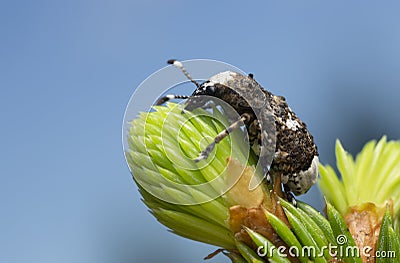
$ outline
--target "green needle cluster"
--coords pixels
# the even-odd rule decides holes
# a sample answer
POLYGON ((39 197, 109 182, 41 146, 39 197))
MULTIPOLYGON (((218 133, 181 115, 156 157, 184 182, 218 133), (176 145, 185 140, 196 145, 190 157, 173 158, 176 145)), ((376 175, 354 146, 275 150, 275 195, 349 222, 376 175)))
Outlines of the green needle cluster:
MULTIPOLYGON (((207 159, 197 162, 193 162, 219 132, 223 131, 230 123, 218 108, 207 111, 199 109, 189 112, 184 110, 182 105, 170 103, 165 106, 156 106, 152 112, 141 113, 131 124, 128 136, 128 148, 126 155, 133 177, 139 188, 144 202, 156 218, 174 233, 187 238, 214 245, 234 262, 363 262, 360 255, 345 255, 338 253, 339 249, 345 250, 354 248, 358 243, 346 221, 346 214, 351 207, 370 202, 385 207, 376 249, 381 251, 391 249, 400 255, 399 237, 397 228, 400 203, 400 142, 387 142, 385 137, 378 142, 369 142, 355 160, 345 151, 338 141, 336 147, 337 165, 342 177, 340 180, 332 167, 321 165, 319 185, 327 201, 326 217, 307 204, 301 202, 295 207, 283 199, 279 191, 272 186, 264 184, 259 185, 255 190, 250 191, 248 186, 252 176, 260 176, 254 167, 257 159, 244 140, 246 134, 239 128, 218 144, 207 159)), ((213 252, 208 258, 217 254, 213 252)))
POLYGON ((321 177, 318 183, 320 188, 326 199, 340 211, 344 215, 347 213, 350 207, 361 205, 368 202, 376 205, 385 207, 386 203, 389 202, 393 204, 393 214, 396 215, 396 225, 398 223, 400 208, 400 141, 390 141, 384 136, 378 142, 373 140, 367 143, 359 154, 354 158, 349 153, 345 151, 338 139, 336 143, 336 149, 337 167, 342 179, 340 179, 333 168, 328 165, 320 165, 320 173, 321 177))

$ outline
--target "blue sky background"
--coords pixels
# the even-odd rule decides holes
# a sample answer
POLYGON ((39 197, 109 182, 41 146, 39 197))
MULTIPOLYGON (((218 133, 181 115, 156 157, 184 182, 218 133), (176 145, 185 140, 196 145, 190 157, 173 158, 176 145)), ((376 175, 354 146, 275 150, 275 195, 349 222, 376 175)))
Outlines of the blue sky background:
MULTIPOLYGON (((367 140, 378 139, 384 134, 393 139, 399 139, 400 57, 400 4, 396 1, 257 1, 251 3, 226 1, 106 1, 39 1, 0 1, 0 148, 0 262, 119 262, 199 262, 216 248, 181 238, 170 233, 153 218, 142 203, 124 160, 121 139, 121 128, 124 111, 132 92, 147 76, 164 66, 167 59, 211 58, 227 62, 254 74, 261 84, 276 94, 284 95, 292 108, 308 125, 318 145, 322 162, 334 163, 334 141, 339 137, 347 149, 356 154, 367 140)), ((315 188, 305 199, 318 207, 320 199, 315 188)), ((209 262, 229 262, 219 255, 209 262)))

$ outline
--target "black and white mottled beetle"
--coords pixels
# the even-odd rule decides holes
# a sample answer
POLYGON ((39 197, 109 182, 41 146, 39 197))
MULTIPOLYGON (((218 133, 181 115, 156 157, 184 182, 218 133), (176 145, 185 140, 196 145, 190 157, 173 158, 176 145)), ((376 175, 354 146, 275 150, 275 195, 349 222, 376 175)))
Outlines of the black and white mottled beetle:
POLYGON ((213 143, 206 148, 195 161, 199 161, 208 157, 215 145, 228 135, 231 131, 237 128, 242 124, 246 125, 250 145, 256 154, 261 157, 259 146, 261 145, 262 136, 272 136, 262 130, 258 116, 254 109, 254 105, 259 105, 261 113, 266 112, 273 118, 274 126, 274 151, 272 155, 272 165, 267 169, 268 177, 271 173, 273 179, 279 175, 288 199, 295 204, 295 200, 291 192, 297 195, 305 194, 316 181, 318 174, 318 152, 312 136, 308 131, 305 123, 300 120, 287 104, 284 97, 274 95, 255 81, 252 74, 246 76, 230 71, 222 72, 212 77, 201 85, 191 77, 183 66, 181 62, 169 59, 168 63, 173 65, 180 69, 197 87, 191 96, 168 95, 159 99, 156 104, 160 105, 172 99, 188 99, 185 108, 189 110, 204 106, 206 102, 203 97, 209 96, 218 98, 232 106, 241 117, 239 121, 234 122, 227 128, 216 136, 213 143), (242 95, 248 96, 245 100, 242 95))

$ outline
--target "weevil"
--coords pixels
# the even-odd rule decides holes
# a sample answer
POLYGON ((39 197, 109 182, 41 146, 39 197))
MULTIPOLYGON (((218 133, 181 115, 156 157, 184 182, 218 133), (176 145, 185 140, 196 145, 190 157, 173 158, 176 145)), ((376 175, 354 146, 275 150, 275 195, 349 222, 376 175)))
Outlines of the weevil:
POLYGON ((279 175, 288 199, 295 204, 297 204, 292 193, 299 195, 306 193, 315 182, 318 176, 318 151, 312 135, 308 131, 305 123, 299 119, 295 113, 291 110, 283 96, 277 96, 262 87, 254 78, 253 74, 245 75, 230 71, 222 72, 215 75, 201 84, 192 78, 180 61, 174 60, 167 61, 181 70, 188 79, 196 85, 196 89, 190 96, 174 95, 168 95, 160 98, 155 104, 160 105, 172 99, 187 99, 185 106, 186 111, 199 107, 205 107, 210 97, 215 97, 230 105, 241 117, 215 137, 213 142, 204 149, 194 161, 198 162, 207 158, 215 146, 235 129, 245 125, 250 146, 259 158, 270 155, 272 164, 264 169, 269 181, 279 175), (270 126, 274 126, 272 130, 270 126))

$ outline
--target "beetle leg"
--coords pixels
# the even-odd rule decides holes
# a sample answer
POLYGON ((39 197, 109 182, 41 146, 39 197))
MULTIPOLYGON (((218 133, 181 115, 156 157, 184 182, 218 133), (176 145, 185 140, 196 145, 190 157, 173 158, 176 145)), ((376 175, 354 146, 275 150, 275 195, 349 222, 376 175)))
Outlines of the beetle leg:
MULTIPOLYGON (((271 142, 276 141, 272 137, 271 132, 267 129, 262 129, 260 121, 256 119, 253 124, 254 128, 253 134, 254 141, 252 145, 253 152, 259 157, 259 164, 262 168, 262 172, 266 179, 266 183, 269 184, 274 183, 276 175, 270 171, 272 161, 276 161, 273 158, 273 153, 275 150, 275 145, 271 142)), ((251 135, 251 126, 249 132, 251 135)))
POLYGON ((201 152, 199 156, 195 160, 195 162, 199 162, 201 160, 206 159, 214 148, 217 143, 218 143, 226 137, 233 131, 241 126, 250 120, 250 115, 246 113, 245 113, 241 115, 240 119, 231 124, 231 125, 221 132, 215 137, 213 142, 206 147, 206 149, 201 152))
POLYGON ((191 96, 181 95, 175 95, 169 94, 167 95, 162 97, 157 100, 156 105, 160 105, 165 103, 170 100, 177 99, 187 99, 191 96))
POLYGON ((247 131, 246 136, 248 136, 249 143, 253 150, 256 155, 259 156, 260 152, 260 143, 261 141, 259 137, 261 128, 260 129, 260 125, 257 119, 255 119, 249 126, 247 131))
POLYGON ((266 179, 267 184, 271 184, 272 183, 271 174, 270 176, 270 171, 269 167, 265 168, 267 169, 265 177, 266 179))
POLYGON ((291 203, 296 207, 297 207, 297 202, 293 194, 290 190, 288 186, 285 183, 284 185, 284 191, 286 195, 287 200, 291 203))

